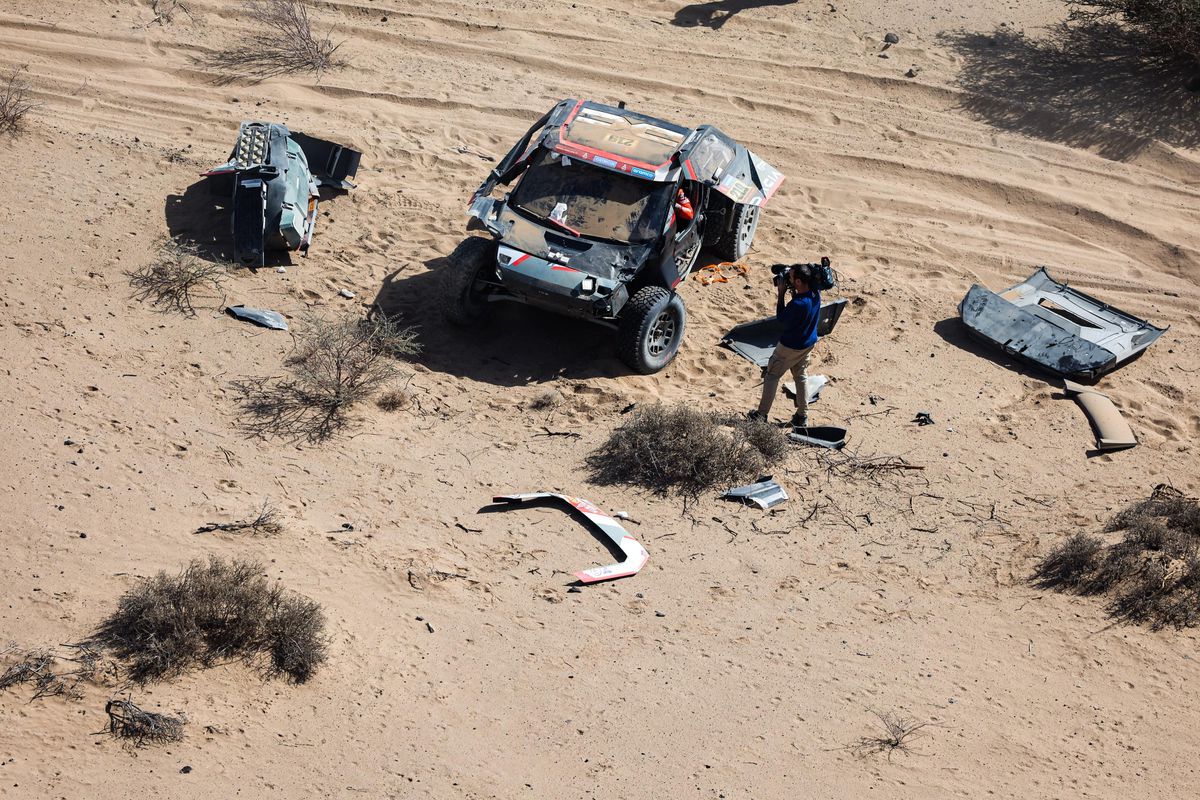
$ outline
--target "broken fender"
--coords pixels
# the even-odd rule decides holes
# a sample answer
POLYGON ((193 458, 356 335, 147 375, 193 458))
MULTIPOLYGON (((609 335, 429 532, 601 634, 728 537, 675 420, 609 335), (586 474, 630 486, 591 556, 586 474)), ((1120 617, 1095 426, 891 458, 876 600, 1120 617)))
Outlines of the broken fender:
POLYGON ((582 514, 611 541, 625 556, 623 561, 611 565, 574 572, 575 577, 583 583, 587 584, 631 576, 639 572, 648 559, 648 553, 640 543, 633 539, 614 518, 602 512, 588 500, 555 493, 538 492, 493 496, 493 503, 515 506, 528 501, 551 498, 567 504, 582 514))

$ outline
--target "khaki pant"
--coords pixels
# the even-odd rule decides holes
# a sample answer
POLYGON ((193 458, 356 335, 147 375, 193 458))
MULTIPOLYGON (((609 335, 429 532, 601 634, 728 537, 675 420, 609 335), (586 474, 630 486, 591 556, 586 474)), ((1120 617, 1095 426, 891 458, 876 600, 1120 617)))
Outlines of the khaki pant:
POLYGON ((764 418, 767 418, 778 390, 780 381, 787 371, 791 372, 796 384, 795 402, 797 414, 806 414, 808 405, 806 385, 808 360, 813 348, 793 349, 778 343, 764 371, 762 395, 757 412, 764 418))

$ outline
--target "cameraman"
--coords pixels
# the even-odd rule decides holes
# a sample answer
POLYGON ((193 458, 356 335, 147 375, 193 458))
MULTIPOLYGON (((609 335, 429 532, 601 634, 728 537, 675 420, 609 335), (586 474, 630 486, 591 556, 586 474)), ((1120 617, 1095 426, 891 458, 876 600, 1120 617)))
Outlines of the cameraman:
POLYGON ((777 277, 778 292, 776 317, 784 325, 784 330, 764 372, 762 394, 759 407, 749 413, 750 419, 767 420, 781 379, 787 371, 791 372, 796 383, 795 401, 796 409, 791 422, 794 427, 808 427, 806 378, 808 359, 818 339, 817 330, 821 305, 820 293, 814 287, 813 264, 795 264, 777 277), (785 293, 790 289, 793 293, 792 299, 785 303, 785 293))

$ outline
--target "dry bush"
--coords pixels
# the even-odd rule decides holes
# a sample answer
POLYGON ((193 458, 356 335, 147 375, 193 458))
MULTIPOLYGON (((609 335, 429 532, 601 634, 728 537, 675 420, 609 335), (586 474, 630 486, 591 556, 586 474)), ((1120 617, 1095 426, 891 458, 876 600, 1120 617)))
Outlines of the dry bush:
POLYGON ((325 617, 319 604, 305 598, 288 596, 283 598, 274 612, 265 622, 264 629, 270 652, 270 666, 267 673, 272 676, 282 675, 295 682, 302 683, 308 680, 320 665, 327 661, 327 648, 324 636, 325 617))
POLYGON ((180 0, 151 0, 150 10, 155 16, 142 27, 146 27, 157 22, 161 27, 174 21, 175 14, 180 12, 192 19, 192 14, 186 5, 180 0))
POLYGON ((31 100, 31 87, 23 74, 27 68, 26 66, 15 66, 4 76, 0 78, 0 137, 17 134, 22 129, 24 117, 38 105, 31 100))
POLYGON ((262 438, 280 438, 295 441, 303 439, 314 443, 330 439, 350 422, 348 412, 355 406, 371 398, 402 373, 394 359, 409 357, 419 352, 415 331, 383 315, 368 318, 348 316, 333 321, 312 317, 307 320, 296 351, 286 362, 292 374, 286 378, 245 379, 232 384, 241 397, 240 406, 249 416, 242 424, 247 433, 262 438))
POLYGON ((177 742, 183 739, 186 716, 182 714, 175 716, 143 711, 129 699, 113 699, 107 700, 105 711, 108 717, 108 732, 117 738, 125 740, 134 747, 141 747, 150 744, 161 744, 177 742))
POLYGON ((1200 3, 1195 0, 1068 0, 1071 20, 1089 21, 1121 19, 1135 27, 1150 46, 1147 50, 1172 57, 1189 58, 1200 65, 1200 3))
POLYGON ((283 517, 279 509, 271 504, 269 500, 264 500, 255 517, 249 520, 229 523, 207 523, 196 530, 197 534, 216 531, 231 532, 247 530, 251 535, 274 536, 284 532, 283 517))
POLYGON ((1076 589, 1081 588, 1085 580, 1094 570, 1104 545, 1103 541, 1095 535, 1079 532, 1054 548, 1036 568, 1034 578, 1036 583, 1043 588, 1076 589))
POLYGON ((1200 504, 1171 487, 1159 485, 1149 498, 1133 504, 1115 515, 1106 527, 1109 532, 1123 531, 1123 539, 1106 546, 1098 537, 1079 533, 1052 550, 1035 569, 1033 580, 1043 587, 1086 594, 1101 594, 1110 597, 1109 614, 1124 621, 1147 624, 1156 629, 1194 627, 1200 622, 1200 504))
POLYGON ((893 712, 883 712, 871 711, 878 719, 883 730, 882 735, 877 734, 863 737, 849 747, 860 757, 864 757, 881 753, 885 753, 890 761, 895 752, 908 753, 910 743, 920 730, 928 726, 928 722, 919 722, 909 717, 893 712))
POLYGON ((148 302, 159 311, 180 313, 190 317, 196 315, 194 294, 201 292, 220 292, 227 275, 225 266, 201 259, 196 245, 161 235, 154 243, 154 260, 149 264, 127 273, 135 298, 143 302, 148 302))
POLYGON ((34 693, 30 701, 49 696, 64 696, 71 699, 79 699, 82 695, 82 686, 87 683, 99 684, 110 678, 115 678, 115 665, 103 658, 100 653, 87 644, 73 644, 61 645, 69 651, 66 655, 52 649, 20 649, 15 644, 6 649, 5 654, 15 654, 18 660, 8 666, 0 676, 0 689, 6 689, 17 685, 30 684, 34 687, 34 693), (65 668, 59 669, 61 661, 65 668))
POLYGON ((529 409, 537 411, 549 411, 559 406, 564 400, 563 394, 552 388, 541 393, 532 400, 529 404, 529 409))
POLYGON ((206 667, 234 659, 259 665, 266 674, 284 674, 296 682, 304 682, 325 659, 324 620, 317 603, 287 595, 283 589, 263 576, 261 564, 211 557, 207 562, 193 560, 177 576, 161 572, 122 595, 116 611, 101 624, 93 641, 108 648, 128 665, 131 679, 140 682, 171 677, 197 666, 206 667), (305 609, 305 614, 297 614, 297 608, 305 609))
POLYGON ((412 399, 408 393, 402 389, 394 389, 386 392, 380 396, 376 402, 377 406, 382 410, 389 413, 401 410, 407 408, 412 404, 412 399))
POLYGON ((586 459, 594 481, 603 484, 622 484, 642 487, 663 495, 673 490, 693 499, 701 492, 715 487, 734 485, 751 480, 784 456, 787 447, 776 448, 763 431, 738 423, 731 428, 721 425, 719 418, 683 404, 672 406, 657 404, 635 411, 627 422, 615 430, 604 443, 586 459))
POLYGON ((298 72, 313 72, 319 78, 324 71, 342 65, 334 58, 342 43, 333 43, 331 30, 323 36, 314 30, 310 16, 310 0, 249 0, 245 5, 246 16, 259 27, 259 32, 237 42, 234 46, 211 55, 205 62, 208 66, 259 80, 274 76, 298 72))

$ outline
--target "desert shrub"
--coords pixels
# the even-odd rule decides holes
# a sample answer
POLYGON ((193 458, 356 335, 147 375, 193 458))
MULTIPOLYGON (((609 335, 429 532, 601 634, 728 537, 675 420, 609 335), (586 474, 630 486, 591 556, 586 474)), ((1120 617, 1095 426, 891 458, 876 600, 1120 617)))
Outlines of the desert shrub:
POLYGON ((921 730, 929 725, 897 712, 885 712, 871 711, 878 719, 881 731, 858 739, 850 748, 857 756, 864 757, 885 753, 889 761, 896 752, 907 753, 910 748, 911 740, 917 736, 921 730))
POLYGON ((412 399, 408 393, 402 389, 394 389, 385 392, 377 399, 376 404, 382 410, 389 413, 401 410, 411 405, 412 399))
POLYGON ((6 75, 0 76, 0 137, 18 133, 22 128, 25 117, 37 105, 32 101, 31 88, 24 75, 26 66, 15 66, 6 75))
POLYGON ((274 612, 266 621, 264 630, 270 650, 271 664, 268 674, 285 676, 298 683, 305 682, 327 658, 327 649, 323 633, 325 621, 320 605, 308 599, 296 597, 284 597, 274 612))
POLYGON ((141 747, 150 744, 162 744, 176 742, 182 740, 187 719, 185 715, 167 715, 142 710, 129 699, 119 699, 113 698, 106 703, 105 712, 108 717, 108 732, 115 737, 125 740, 134 747, 141 747))
POLYGON ((537 411, 549 411, 559 406, 564 400, 563 396, 558 390, 550 389, 541 393, 531 400, 529 404, 529 409, 537 411))
POLYGON ((311 316, 305 323, 295 353, 285 361, 292 375, 285 378, 243 379, 232 384, 240 396, 241 407, 248 415, 242 426, 253 436, 319 442, 332 437, 349 423, 349 410, 374 396, 402 373, 394 359, 408 357, 420 351, 415 332, 382 314, 368 318, 348 316, 333 321, 311 316))
POLYGON ((736 417, 733 423, 736 430, 749 444, 763 456, 765 464, 773 464, 783 460, 789 451, 789 442, 782 430, 763 419, 752 420, 745 417, 736 417))
POLYGON ((1075 534, 1054 548, 1036 568, 1035 579, 1044 588, 1079 588, 1086 577, 1090 575, 1103 548, 1103 541, 1097 536, 1080 532, 1075 534))
POLYGON ((1170 487, 1158 486, 1149 498, 1133 504, 1114 515, 1105 528, 1110 532, 1124 532, 1120 540, 1106 546, 1097 536, 1079 532, 1052 550, 1035 569, 1033 580, 1043 587, 1109 596, 1109 614, 1124 621, 1147 624, 1156 629, 1171 626, 1179 628, 1200 625, 1200 539, 1196 524, 1200 511, 1197 501, 1170 487))
POLYGON ((311 0, 249 0, 244 5, 246 17, 256 24, 258 31, 225 50, 216 53, 206 59, 208 66, 259 79, 296 72, 313 72, 319 77, 325 71, 341 64, 334 58, 342 43, 332 41, 332 30, 322 35, 314 29, 310 16, 311 0))
POLYGON ((1200 64, 1200 0, 1068 0, 1072 19, 1092 21, 1107 19, 1119 19, 1131 24, 1141 33, 1153 49, 1171 56, 1189 58, 1200 64))
POLYGON ((207 562, 194 560, 175 576, 162 571, 122 595, 115 612, 102 622, 94 638, 126 663, 132 680, 142 682, 175 676, 195 666, 205 667, 233 659, 259 664, 268 675, 281 673, 298 682, 305 681, 325 658, 324 621, 317 604, 287 595, 282 588, 265 578, 258 563, 212 557, 207 562), (297 615, 297 607, 308 609, 307 616, 297 615))
POLYGON ((200 292, 219 292, 226 277, 225 266, 200 259, 196 246, 167 236, 161 236, 153 243, 154 257, 152 262, 126 274, 134 291, 135 298, 160 310, 195 316, 194 295, 200 292))
POLYGON ((740 423, 729 427, 721 424, 717 417, 682 404, 671 406, 657 404, 636 410, 628 421, 615 430, 603 444, 587 458, 593 481, 603 484, 622 484, 642 487, 664 495, 672 490, 693 498, 704 490, 753 480, 767 467, 781 459, 786 448, 778 449, 763 431, 740 423))

